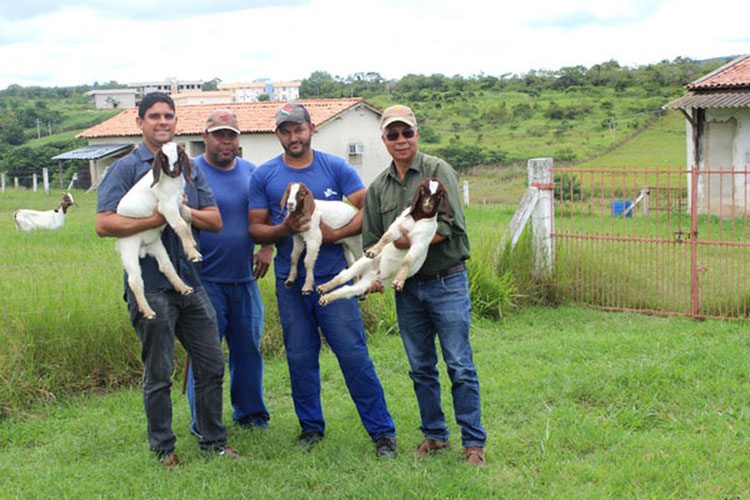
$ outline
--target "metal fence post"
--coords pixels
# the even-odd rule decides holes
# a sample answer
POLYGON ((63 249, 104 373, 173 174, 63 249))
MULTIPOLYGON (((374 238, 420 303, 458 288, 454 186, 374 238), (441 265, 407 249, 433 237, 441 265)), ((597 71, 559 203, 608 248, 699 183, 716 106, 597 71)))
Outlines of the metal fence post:
POLYGON ((553 263, 553 245, 552 234, 554 230, 553 204, 554 196, 554 182, 552 170, 553 164, 553 158, 537 158, 528 160, 528 185, 538 189, 538 200, 531 215, 533 235, 533 244, 535 255, 535 266, 534 275, 538 278, 546 278, 550 275, 553 263))

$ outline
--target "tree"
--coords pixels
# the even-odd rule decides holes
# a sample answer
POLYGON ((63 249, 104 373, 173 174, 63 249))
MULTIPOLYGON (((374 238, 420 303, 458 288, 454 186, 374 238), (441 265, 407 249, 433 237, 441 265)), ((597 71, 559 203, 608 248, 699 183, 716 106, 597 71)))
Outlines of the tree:
POLYGON ((214 77, 214 78, 208 81, 203 83, 203 90, 206 91, 214 91, 218 89, 218 84, 222 81, 219 77, 214 77))

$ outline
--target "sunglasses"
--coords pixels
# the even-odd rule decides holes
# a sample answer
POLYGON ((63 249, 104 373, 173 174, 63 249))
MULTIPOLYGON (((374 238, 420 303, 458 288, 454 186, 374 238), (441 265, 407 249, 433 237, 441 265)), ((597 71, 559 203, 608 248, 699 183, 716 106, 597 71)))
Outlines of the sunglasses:
POLYGON ((415 135, 415 130, 412 128, 407 128, 400 131, 396 130, 388 132, 385 136, 388 141, 396 141, 399 137, 399 135, 403 135, 404 138, 409 139, 413 138, 415 135))

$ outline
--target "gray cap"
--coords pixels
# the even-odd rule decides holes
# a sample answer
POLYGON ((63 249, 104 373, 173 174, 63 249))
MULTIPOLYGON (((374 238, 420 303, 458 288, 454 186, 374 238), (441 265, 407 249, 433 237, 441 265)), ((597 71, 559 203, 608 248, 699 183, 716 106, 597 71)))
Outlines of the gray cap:
POLYGON ((309 113, 303 105, 298 103, 286 103, 277 110, 276 115, 276 128, 287 122, 300 123, 306 122, 311 125, 311 121, 309 113))

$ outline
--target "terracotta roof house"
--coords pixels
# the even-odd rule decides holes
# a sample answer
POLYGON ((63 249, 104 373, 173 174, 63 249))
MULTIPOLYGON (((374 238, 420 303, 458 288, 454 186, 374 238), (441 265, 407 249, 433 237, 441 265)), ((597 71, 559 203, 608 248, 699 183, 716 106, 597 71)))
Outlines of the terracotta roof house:
MULTIPOLYGON (((316 128, 312 143, 312 148, 342 157, 355 167, 366 185, 389 164, 389 157, 380 137, 379 121, 382 113, 380 109, 367 103, 361 98, 301 100, 296 101, 305 105, 316 128)), ((175 141, 186 146, 188 154, 192 157, 202 154, 204 150, 202 136, 207 116, 216 108, 230 109, 237 114, 241 130, 240 140, 241 156, 258 165, 282 153, 282 149, 275 135, 275 112, 282 103, 268 101, 264 102, 213 104, 175 106, 178 119, 175 141)), ((90 146, 102 144, 138 144, 142 141, 140 129, 136 125, 137 108, 130 108, 107 120, 80 133, 76 137, 86 138, 90 146)), ((117 159, 110 157, 102 161, 90 160, 89 171, 81 174, 79 178, 90 178, 89 184, 95 187, 103 175, 107 166, 117 159)))
POLYGON ((663 108, 680 110, 686 117, 686 154, 688 169, 695 165, 703 175, 698 175, 698 213, 720 213, 727 214, 746 211, 746 201, 750 195, 747 175, 732 175, 732 173, 745 173, 750 165, 750 54, 736 58, 714 71, 686 85, 687 94, 667 104, 663 108))

